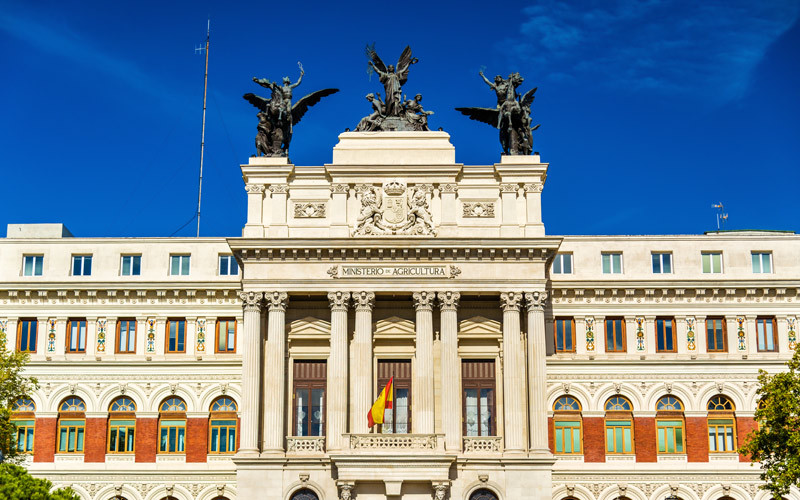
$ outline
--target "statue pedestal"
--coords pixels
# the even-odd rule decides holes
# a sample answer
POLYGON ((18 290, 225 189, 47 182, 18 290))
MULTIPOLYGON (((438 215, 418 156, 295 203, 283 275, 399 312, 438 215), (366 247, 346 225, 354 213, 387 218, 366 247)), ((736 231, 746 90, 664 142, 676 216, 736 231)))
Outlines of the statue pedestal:
POLYGON ((288 237, 287 210, 286 200, 288 191, 288 179, 294 169, 294 165, 290 164, 288 157, 251 157, 248 164, 241 165, 242 175, 248 195, 248 211, 247 222, 241 234, 245 237, 288 237))
POLYGON ((494 165, 496 171, 500 177, 501 189, 501 201, 503 208, 503 219, 501 225, 501 236, 520 236, 519 220, 525 220, 523 236, 528 237, 545 237, 545 230, 541 215, 541 195, 546 178, 549 164, 541 163, 539 154, 532 155, 501 155, 501 162, 494 165), (524 197, 525 216, 516 213, 518 196, 524 197))

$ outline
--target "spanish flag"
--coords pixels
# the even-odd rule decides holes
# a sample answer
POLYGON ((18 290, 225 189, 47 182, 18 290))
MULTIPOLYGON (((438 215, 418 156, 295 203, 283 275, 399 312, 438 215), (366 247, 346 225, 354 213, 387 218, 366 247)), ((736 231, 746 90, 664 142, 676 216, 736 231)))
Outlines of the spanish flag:
POLYGON ((387 409, 392 409, 393 401, 393 376, 384 388, 368 413, 367 417, 368 419, 368 425, 370 428, 377 424, 384 424, 384 411, 387 409))

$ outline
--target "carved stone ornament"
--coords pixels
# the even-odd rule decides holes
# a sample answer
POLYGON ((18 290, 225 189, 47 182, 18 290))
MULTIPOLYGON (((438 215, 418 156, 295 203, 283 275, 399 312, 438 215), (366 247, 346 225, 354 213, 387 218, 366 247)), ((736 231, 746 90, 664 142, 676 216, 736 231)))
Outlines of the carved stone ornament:
POLYGON ((349 186, 346 184, 333 184, 332 183, 331 188, 332 193, 337 194, 347 194, 349 191, 349 186))
POLYGON ((412 294, 415 310, 419 311, 422 310, 432 310, 432 304, 436 295, 435 292, 424 291, 420 292, 415 292, 412 294))
POLYGON ((330 305, 331 310, 348 311, 349 303, 351 296, 351 292, 342 292, 332 292, 328 293, 328 298, 330 305))
POLYGON ((270 311, 285 311, 288 301, 288 294, 284 292, 272 292, 265 294, 265 298, 270 311))
POLYGON ((437 231, 434 227, 427 194, 428 190, 426 186, 407 187, 405 182, 398 180, 391 180, 383 183, 381 188, 369 185, 361 185, 356 188, 360 193, 361 208, 357 220, 353 235, 436 235, 437 231))
POLYGON ((446 184, 441 184, 439 187, 441 193, 456 193, 458 189, 458 188, 457 184, 448 183, 446 184))
POLYGON ((540 310, 541 311, 548 297, 548 293, 545 291, 535 291, 531 292, 525 293, 525 298, 528 309, 540 310))
POLYGON ((288 192, 288 185, 286 184, 274 184, 269 186, 269 191, 274 194, 284 194, 288 192))
POLYGON ((449 482, 438 482, 433 484, 434 493, 433 500, 445 500, 449 487, 449 482))
POLYGON ((372 292, 360 291, 362 292, 355 292, 352 294, 353 300, 355 304, 356 310, 372 310, 374 304, 375 298, 375 294, 372 292))
POLYGON ((244 311, 259 312, 261 307, 260 303, 264 293, 258 292, 243 292, 239 292, 239 297, 243 304, 244 311))
POLYGON ((517 193, 520 187, 516 184, 510 183, 502 183, 504 184, 500 184, 500 188, 501 192, 508 193, 517 193))
POLYGON ((524 192, 529 193, 541 193, 543 189, 543 185, 540 183, 527 183, 523 185, 524 192))
POLYGON ((354 488, 354 482, 349 482, 337 481, 337 485, 339 489, 339 496, 340 500, 352 500, 352 491, 354 488))
POLYGON ((495 206, 494 202, 464 202, 462 208, 463 210, 462 215, 466 218, 495 218, 495 206))
POLYGON ((441 310, 457 310, 459 304, 460 298, 460 293, 456 292, 447 291, 445 292, 437 292, 437 297, 441 310))
POLYGON ((522 300, 522 293, 516 292, 508 292, 506 293, 501 293, 500 297, 501 303, 501 307, 504 312, 509 311, 519 311, 522 300))
POLYGON ((298 202, 294 204, 294 218, 324 218, 326 215, 326 204, 323 202, 298 202))
POLYGON ((249 193, 263 193, 266 187, 262 184, 247 184, 245 187, 246 192, 249 193))

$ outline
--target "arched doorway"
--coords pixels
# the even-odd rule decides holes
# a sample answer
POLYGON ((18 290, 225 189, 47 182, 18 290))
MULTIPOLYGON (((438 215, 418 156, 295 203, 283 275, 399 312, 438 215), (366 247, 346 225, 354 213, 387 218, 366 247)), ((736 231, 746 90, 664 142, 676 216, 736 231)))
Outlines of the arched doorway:
POLYGON ((499 500, 497 496, 493 491, 486 489, 479 489, 474 492, 470 495, 469 500, 499 500))
POLYGON ((291 496, 291 500, 319 500, 318 496, 312 490, 305 488, 297 491, 291 496))

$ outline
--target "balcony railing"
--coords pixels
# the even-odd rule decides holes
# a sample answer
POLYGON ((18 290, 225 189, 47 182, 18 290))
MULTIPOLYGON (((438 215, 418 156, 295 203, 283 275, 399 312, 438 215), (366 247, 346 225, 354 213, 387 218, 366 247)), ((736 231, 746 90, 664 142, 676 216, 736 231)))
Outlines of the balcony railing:
POLYGON ((469 436, 467 437, 463 437, 463 447, 464 453, 493 453, 502 452, 503 447, 502 436, 469 436))
POLYGON ((351 450, 383 450, 400 451, 431 450, 443 451, 444 447, 444 441, 441 435, 433 434, 349 434, 349 446, 351 450))
POLYGON ((312 453, 323 453, 325 450, 325 436, 311 436, 307 437, 291 436, 287 436, 287 453, 299 453, 303 454, 312 453))

